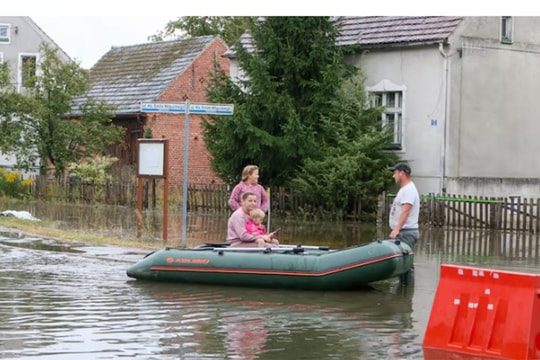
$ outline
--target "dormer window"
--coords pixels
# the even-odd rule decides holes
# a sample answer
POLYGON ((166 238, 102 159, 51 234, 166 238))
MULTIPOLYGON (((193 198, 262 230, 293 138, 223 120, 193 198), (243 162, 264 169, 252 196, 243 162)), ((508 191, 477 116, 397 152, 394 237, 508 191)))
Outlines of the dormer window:
POLYGON ((501 43, 508 44, 512 44, 513 40, 513 26, 512 17, 510 16, 502 16, 501 19, 501 43))
POLYGON ((10 30, 11 26, 8 24, 0 24, 0 44, 5 43, 10 43, 10 35, 11 31, 10 30))

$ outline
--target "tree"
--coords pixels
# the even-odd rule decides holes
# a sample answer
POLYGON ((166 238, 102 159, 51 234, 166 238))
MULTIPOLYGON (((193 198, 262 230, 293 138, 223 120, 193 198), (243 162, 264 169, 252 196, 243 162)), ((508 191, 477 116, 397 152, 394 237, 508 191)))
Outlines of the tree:
POLYGON ((161 41, 169 37, 174 37, 178 36, 178 31, 180 37, 194 37, 210 35, 220 36, 226 44, 231 45, 252 25, 257 17, 211 16, 205 16, 201 17, 191 16, 185 16, 173 21, 169 21, 166 26, 164 31, 161 31, 149 38, 153 41, 161 41))
POLYGON ((24 116, 25 112, 30 110, 27 104, 26 98, 17 92, 14 86, 10 81, 8 62, 2 62, 0 65, 0 149, 1 152, 6 154, 12 152, 12 144, 14 140, 19 138, 22 130, 22 123, 16 119, 18 119, 24 116))
POLYGON ((43 61, 39 65, 39 70, 23 84, 26 92, 24 96, 5 86, 0 107, 0 127, 3 131, 0 135, 0 151, 15 154, 18 167, 25 169, 35 166, 39 159, 41 174, 47 174, 49 164, 53 165, 57 174, 64 174, 67 164, 101 153, 105 147, 122 139, 123 129, 113 125, 111 120, 113 108, 105 103, 96 103, 91 100, 75 107, 73 100, 87 91, 89 87, 89 79, 87 71, 81 68, 77 63, 72 61, 65 63, 60 60, 55 51, 44 43, 40 50, 43 61))
POLYGON ((373 109, 368 106, 361 76, 357 68, 346 64, 344 56, 349 49, 336 46, 338 31, 328 17, 269 17, 251 27, 252 47, 246 48, 236 42, 235 48, 239 66, 243 72, 243 79, 233 81, 222 71, 213 78, 207 93, 212 102, 235 104, 235 116, 219 119, 210 119, 205 122, 205 142, 212 156, 212 168, 227 182, 237 181, 240 168, 249 163, 257 164, 261 169, 261 183, 268 185, 282 185, 294 187, 296 191, 308 199, 315 209, 334 212, 349 212, 360 198, 363 211, 374 212, 377 196, 393 182, 388 169, 398 158, 393 154, 385 152, 391 140, 389 134, 381 128, 381 109, 373 109))
POLYGON ((249 163, 256 163, 261 169, 261 180, 264 185, 284 185, 290 180, 295 171, 301 167, 307 158, 320 158, 325 150, 319 146, 323 131, 321 119, 332 113, 333 100, 343 81, 355 73, 357 69, 343 62, 343 49, 336 46, 337 31, 328 17, 270 17, 253 25, 251 30, 252 42, 257 51, 251 51, 237 44, 235 48, 240 66, 244 72, 245 78, 235 83, 222 73, 216 75, 211 82, 208 95, 212 102, 235 103, 235 113, 233 117, 207 122, 205 126, 205 140, 212 157, 212 167, 226 181, 238 178, 239 169, 249 163))
POLYGON ((368 107, 363 83, 359 76, 345 82, 335 98, 331 114, 320 119, 325 136, 321 137, 320 146, 326 150, 321 158, 308 158, 291 181, 291 185, 308 200, 316 210, 334 214, 339 218, 346 214, 335 213, 336 209, 350 212, 360 200, 363 218, 373 220, 377 209, 377 195, 390 187, 393 182, 389 168, 398 161, 397 155, 385 151, 392 140, 392 133, 382 128, 381 109, 368 107))

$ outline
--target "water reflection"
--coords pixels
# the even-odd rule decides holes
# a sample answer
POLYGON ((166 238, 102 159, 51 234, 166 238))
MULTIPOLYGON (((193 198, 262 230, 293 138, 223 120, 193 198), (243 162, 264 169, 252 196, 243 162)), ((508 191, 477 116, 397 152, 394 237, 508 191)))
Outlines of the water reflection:
MULTIPOLYGON (((168 323, 166 331, 181 334, 176 345, 183 355, 194 354, 216 355, 212 349, 222 348, 229 359, 280 359, 287 358, 302 359, 325 358, 400 358, 421 352, 418 335, 412 331, 411 306, 412 291, 408 291, 396 283, 387 282, 381 284, 379 289, 351 292, 302 292, 228 287, 181 285, 162 286, 148 282, 134 281, 132 285, 151 298, 175 308, 176 315, 173 321, 168 323), (191 338, 199 333, 196 342, 191 338)), ((168 343, 161 346, 172 346, 168 343)))
MULTIPOLYGON (((134 244, 140 241, 151 241, 162 245, 161 211, 149 211, 144 213, 143 220, 144 230, 142 239, 137 240, 137 220, 135 209, 126 207, 97 205, 93 206, 73 204, 53 204, 41 202, 29 202, 11 201, 7 203, 0 203, 0 209, 24 210, 41 219, 53 222, 54 226, 63 229, 116 237, 133 240, 134 244)), ((428 227, 421 229, 421 241, 416 248, 416 252, 430 256, 442 256, 449 261, 460 261, 460 257, 488 257, 506 259, 525 259, 536 262, 540 257, 540 233, 492 231, 483 229, 445 229, 428 227)), ((287 218, 272 217, 271 228, 281 227, 280 241, 285 244, 301 244, 328 245, 334 248, 342 248, 388 237, 389 230, 385 224, 336 223, 320 221, 308 222, 287 218)), ((225 242, 228 214, 200 214, 190 213, 188 217, 187 246, 196 246, 203 243, 225 242)), ((182 246, 181 209, 170 209, 167 246, 182 246)))
POLYGON ((73 247, 73 244, 63 244, 58 242, 54 240, 28 236, 20 232, 8 231, 0 231, 0 244, 25 248, 61 252, 81 253, 84 252, 73 247))
MULTIPOLYGON (((15 232, 0 232, 0 358, 68 359, 107 359, 125 357, 152 359, 301 359, 324 358, 347 359, 423 359, 421 345, 438 279, 441 262, 537 273, 539 258, 539 234, 492 232, 484 230, 423 228, 416 249, 414 283, 405 287, 393 280, 382 282, 368 290, 345 292, 313 292, 154 283, 128 279, 125 273, 129 263, 140 259, 144 255, 110 247, 92 248, 79 244, 68 245, 15 232)), ((136 217, 132 209, 120 207, 87 206, 64 204, 19 203, 1 205, 0 210, 26 210, 36 217, 53 222, 58 228, 116 236, 132 240, 136 246, 136 217)), ((338 248, 359 244, 387 236, 386 226, 325 223, 310 223, 274 218, 272 227, 282 226, 280 239, 283 243, 325 245, 338 248)), ((227 218, 219 215, 189 214, 188 245, 223 241, 227 218)), ((157 248, 162 246, 159 212, 145 214, 145 241, 153 241, 157 248)), ((180 245, 181 217, 179 212, 171 211, 169 245, 180 245)))
POLYGON ((126 263, 69 253, 44 251, 0 244, 0 269, 2 276, 0 287, 0 357, 50 359, 107 359, 125 357, 152 359, 254 359, 373 358, 403 358, 408 354, 421 355, 420 334, 412 329, 412 290, 403 288, 398 282, 387 281, 367 290, 350 292, 309 292, 228 287, 154 283, 127 279, 125 273, 126 263))
POLYGON ((440 258, 441 262, 468 265, 498 265, 502 268, 509 268, 518 269, 524 267, 529 269, 535 267, 539 262, 540 237, 538 233, 497 231, 469 229, 445 229, 429 228, 423 230, 421 234, 422 241, 417 245, 416 254, 424 254, 430 257, 434 256, 440 258))
MULTIPOLYGON (((146 210, 143 215, 143 228, 141 238, 137 240, 137 217, 135 208, 119 206, 68 204, 54 204, 38 201, 34 202, 24 202, 13 200, 0 199, 0 209, 21 210, 29 211, 34 217, 51 222, 59 229, 90 232, 97 235, 112 236, 137 242, 160 242, 162 238, 162 210, 146 210)), ((280 241, 285 244, 301 244, 328 245, 339 248, 358 244, 386 236, 386 230, 371 224, 365 225, 356 223, 342 224, 323 222, 308 222, 272 216, 271 228, 281 227, 280 236, 280 241)), ((186 245, 195 246, 207 242, 226 242, 226 234, 228 214, 203 214, 189 213, 186 245)), ((181 209, 169 208, 167 246, 182 246, 182 218, 181 209)))

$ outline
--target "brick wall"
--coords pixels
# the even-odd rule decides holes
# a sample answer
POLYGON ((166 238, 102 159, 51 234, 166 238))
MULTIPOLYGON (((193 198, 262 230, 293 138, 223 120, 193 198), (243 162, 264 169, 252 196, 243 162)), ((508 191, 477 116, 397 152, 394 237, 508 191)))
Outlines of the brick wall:
MULTIPOLYGON (((208 72, 214 70, 214 61, 217 59, 223 69, 229 74, 230 60, 221 56, 228 48, 221 40, 216 38, 207 48, 166 90, 157 100, 165 102, 184 102, 188 100, 193 103, 203 103, 208 102, 205 90, 209 82, 208 72)), ((185 114, 171 114, 157 113, 149 119, 146 125, 152 127, 153 138, 169 138, 169 185, 178 185, 183 183, 183 172, 185 132, 185 114)), ((189 114, 188 183, 215 183, 220 184, 224 182, 214 174, 210 167, 210 155, 205 146, 203 137, 201 120, 200 116, 189 114)))

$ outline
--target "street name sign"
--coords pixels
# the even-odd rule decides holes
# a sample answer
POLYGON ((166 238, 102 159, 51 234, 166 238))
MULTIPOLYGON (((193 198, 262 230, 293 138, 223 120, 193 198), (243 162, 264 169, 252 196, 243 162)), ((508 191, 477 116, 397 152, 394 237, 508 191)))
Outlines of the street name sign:
POLYGON ((152 103, 142 103, 140 109, 141 112, 168 113, 186 113, 186 108, 188 108, 188 112, 192 114, 223 115, 233 115, 234 111, 234 104, 195 103, 190 103, 186 105, 185 103, 173 103, 156 102, 152 103))

